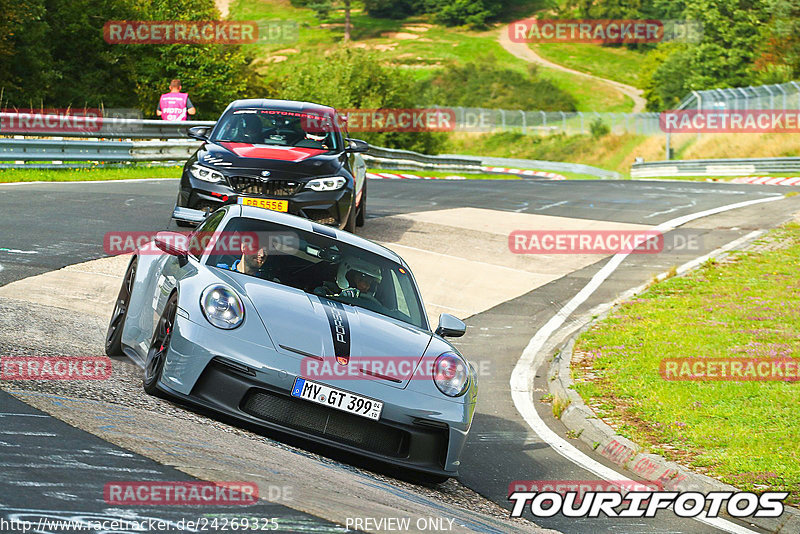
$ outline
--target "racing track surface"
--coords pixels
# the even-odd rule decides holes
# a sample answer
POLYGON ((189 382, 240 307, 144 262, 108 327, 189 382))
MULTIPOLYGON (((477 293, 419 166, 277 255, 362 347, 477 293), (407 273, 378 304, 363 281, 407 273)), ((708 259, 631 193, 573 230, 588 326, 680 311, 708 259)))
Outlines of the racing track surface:
MULTIPOLYGON (((369 186, 369 221, 360 234, 392 246, 408 260, 418 277, 427 303, 435 296, 434 309, 456 303, 469 326, 467 335, 456 343, 465 355, 482 366, 479 404, 462 464, 460 483, 506 508, 508 484, 516 480, 595 480, 593 475, 553 451, 527 425, 511 402, 509 376, 531 336, 605 264, 606 258, 551 258, 546 261, 516 257, 503 248, 509 229, 535 229, 521 224, 568 224, 596 228, 597 221, 625 225, 655 225, 675 217, 741 201, 773 196, 790 190, 778 187, 685 182, 539 181, 372 181, 369 186), (461 281, 464 295, 435 291, 449 277, 461 281), (531 290, 508 291, 509 279, 530 282, 531 290), (502 298, 477 298, 494 286, 502 298)), ((70 354, 101 354, 96 338, 102 339, 108 310, 95 310, 79 325, 67 313, 54 311, 59 291, 47 290, 46 302, 24 304, 15 281, 103 257, 103 235, 109 230, 159 230, 168 228, 177 182, 167 181, 0 185, 0 287, 0 312, 0 354, 54 351, 70 354)), ((126 362, 113 362, 117 384, 1 384, 27 405, 0 391, 1 448, 5 462, 35 463, 37 457, 56 465, 79 465, 82 481, 121 480, 112 470, 146 467, 150 475, 163 480, 172 465, 182 470, 169 478, 176 481, 192 472, 172 449, 144 445, 104 427, 122 428, 151 412, 159 412, 147 440, 165 439, 158 431, 181 433, 180 449, 213 452, 221 446, 210 433, 232 433, 232 451, 240 439, 243 452, 253 436, 215 421, 198 433, 198 415, 172 405, 143 397, 138 388, 138 370, 126 362), (87 410, 80 408, 80 400, 100 403, 87 410), (120 448, 108 443, 112 438, 131 445, 120 448), (128 452, 136 447, 147 452, 144 456, 128 452), (115 415, 113 406, 126 408, 115 415)), ((800 209, 798 197, 739 209, 690 223, 704 250, 672 250, 659 254, 630 256, 577 312, 577 316, 668 269, 753 231, 778 225, 800 209)), ((452 481, 437 489, 412 487, 382 474, 370 474, 315 454, 307 454, 273 442, 276 459, 285 458, 358 480, 382 493, 408 496, 420 491, 429 499, 442 502, 441 515, 477 506, 475 498, 452 481)), ((38 508, 73 510, 80 500, 83 513, 97 511, 81 495, 82 488, 68 473, 43 475, 41 470, 14 471, 9 463, 0 487, 14 485, 18 500, 6 501, 7 492, 0 489, 0 513, 36 503, 38 508), (43 494, 43 487, 71 481, 43 494)), ((718 531, 664 511, 657 520, 594 520, 536 519, 539 525, 564 532, 685 533, 718 531)), ((297 502, 268 503, 258 514, 284 517, 317 531, 336 530, 334 524, 304 512, 297 502)), ((549 415, 549 405, 537 402, 537 411, 563 437, 562 426, 549 415)), ((462 519, 468 530, 492 531, 496 523, 470 523, 462 519)), ((613 465, 574 439, 574 446, 607 465, 613 465)), ((119 279, 107 272, 97 279, 116 288, 119 279)), ((535 395, 544 395, 546 387, 537 376, 535 395)), ((303 485, 284 473, 284 483, 303 485)), ((491 507, 483 507, 488 516, 498 515, 491 507)))

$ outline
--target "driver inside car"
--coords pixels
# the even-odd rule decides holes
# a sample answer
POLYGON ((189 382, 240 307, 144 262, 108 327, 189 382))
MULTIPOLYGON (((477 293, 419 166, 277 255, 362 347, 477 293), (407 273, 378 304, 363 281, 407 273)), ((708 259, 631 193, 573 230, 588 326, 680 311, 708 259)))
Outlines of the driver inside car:
POLYGON ((254 144, 263 144, 264 140, 261 120, 256 115, 243 115, 242 118, 243 122, 240 136, 241 138, 239 142, 254 144))
POLYGON ((352 257, 342 262, 339 266, 337 272, 336 284, 326 283, 315 289, 315 293, 322 296, 337 296, 366 299, 379 303, 375 297, 375 293, 382 279, 380 268, 359 258, 352 257))
POLYGON ((267 264, 268 254, 267 247, 261 247, 255 250, 244 243, 241 245, 242 256, 234 261, 232 265, 222 264, 217 264, 217 267, 225 268, 267 280, 280 283, 279 279, 275 276, 272 268, 267 264))

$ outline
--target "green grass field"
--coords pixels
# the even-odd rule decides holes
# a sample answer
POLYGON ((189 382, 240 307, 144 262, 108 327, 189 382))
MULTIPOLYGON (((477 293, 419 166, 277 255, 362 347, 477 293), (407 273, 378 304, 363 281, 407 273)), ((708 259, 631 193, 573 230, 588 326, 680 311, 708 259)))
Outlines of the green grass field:
MULTIPOLYGON (((489 54, 496 56, 499 66, 526 71, 529 64, 505 51, 498 42, 497 37, 502 28, 499 24, 487 31, 475 31, 460 27, 449 28, 431 23, 430 17, 415 17, 403 20, 379 19, 369 17, 359 8, 351 13, 353 46, 377 51, 388 63, 408 68, 420 79, 431 76, 437 68, 451 61, 468 62, 489 54)), ((250 45, 252 53, 263 60, 262 68, 273 72, 290 73, 293 60, 306 54, 322 54, 335 43, 341 42, 343 33, 343 14, 333 13, 329 23, 321 23, 312 9, 294 7, 286 0, 264 0, 253 3, 239 0, 231 4, 231 19, 246 20, 296 20, 300 26, 298 42, 269 45, 250 45)), ((596 111, 623 112, 633 110, 632 100, 605 84, 594 82, 583 77, 547 68, 539 68, 541 75, 572 95, 579 111, 596 111)), ((520 18, 528 13, 521 12, 520 18)))
POLYGON ((545 43, 541 44, 532 44, 531 47, 537 54, 550 61, 578 71, 584 72, 630 85, 640 87, 640 79, 641 67, 645 54, 622 47, 606 47, 593 44, 571 43, 545 43))
POLYGON ((114 168, 108 167, 96 167, 72 169, 0 169, 0 183, 43 181, 82 181, 115 180, 152 178, 179 178, 181 173, 181 167, 143 166, 118 167, 114 168))
POLYGON ((800 285, 797 278, 800 261, 800 224, 793 223, 772 232, 760 242, 761 251, 739 252, 729 261, 708 264, 685 277, 672 278, 651 287, 648 291, 616 309, 610 316, 581 336, 576 345, 576 356, 582 358, 573 368, 577 391, 592 408, 623 435, 657 453, 747 491, 791 491, 790 502, 800 504, 800 427, 795 419, 800 407, 800 382, 762 381, 666 381, 658 372, 664 358, 800 358, 800 339, 796 330, 800 320, 800 285))

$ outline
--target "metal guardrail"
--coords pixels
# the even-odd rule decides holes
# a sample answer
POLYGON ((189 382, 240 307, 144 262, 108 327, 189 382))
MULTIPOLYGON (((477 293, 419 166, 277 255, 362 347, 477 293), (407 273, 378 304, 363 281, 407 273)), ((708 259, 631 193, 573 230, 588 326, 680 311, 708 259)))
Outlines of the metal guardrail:
POLYGON ((459 156, 432 156, 410 151, 370 146, 369 152, 364 155, 364 160, 369 164, 386 169, 405 170, 429 170, 473 172, 480 172, 481 163, 472 158, 459 156))
MULTIPOLYGON (((181 162, 189 158, 200 145, 199 141, 184 139, 180 140, 112 141, 101 140, 15 139, 0 138, 0 161, 41 162, 45 161, 54 162, 51 166, 67 167, 72 162, 181 162)), ((602 178, 620 178, 618 173, 580 164, 528 160, 493 158, 482 158, 475 156, 443 155, 436 156, 421 154, 416 152, 371 146, 364 158, 367 163, 374 167, 401 170, 435 170, 449 172, 482 173, 485 166, 501 166, 528 169, 572 172, 593 175, 602 178)), ((0 168, 26 168, 25 164, 0 164, 0 168)))
MULTIPOLYGON (((0 160, 26 161, 44 161, 63 162, 83 162, 92 161, 113 162, 160 161, 179 161, 187 159, 201 143, 195 141, 117 141, 31 139, 0 139, 0 160)), ((20 164, 7 164, 2 167, 25 168, 20 164)))
POLYGON ((160 120, 113 118, 106 117, 78 128, 60 127, 58 122, 65 116, 51 115, 37 115, 38 121, 21 121, 18 113, 0 113, 0 122, 3 126, 0 134, 5 135, 50 136, 88 138, 128 139, 186 139, 188 129, 195 126, 213 126, 216 121, 192 121, 172 122, 160 120), (45 127, 49 119, 54 121, 55 127, 45 127))
POLYGON ((765 173, 788 173, 800 172, 800 157, 788 157, 786 158, 760 158, 687 160, 678 160, 636 163, 631 167, 631 177, 636 178, 682 176, 723 176, 746 175, 765 173))

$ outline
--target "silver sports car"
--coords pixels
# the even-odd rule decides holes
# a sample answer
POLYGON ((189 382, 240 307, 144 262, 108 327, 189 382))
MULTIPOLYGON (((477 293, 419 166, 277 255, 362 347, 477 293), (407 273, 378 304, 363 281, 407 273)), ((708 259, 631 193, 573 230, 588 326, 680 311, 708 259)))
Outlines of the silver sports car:
POLYGON ((476 371, 445 338, 464 335, 466 325, 457 318, 443 313, 435 330, 431 328, 412 273, 403 259, 388 249, 354 235, 290 215, 245 205, 228 205, 203 219, 202 212, 182 214, 204 220, 192 235, 161 231, 151 247, 139 248, 130 261, 109 327, 105 351, 111 356, 127 355, 144 366, 143 388, 148 394, 181 399, 271 430, 308 439, 413 471, 426 479, 439 481, 458 474, 459 458, 469 430, 477 398, 476 371))

